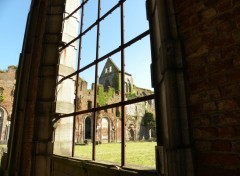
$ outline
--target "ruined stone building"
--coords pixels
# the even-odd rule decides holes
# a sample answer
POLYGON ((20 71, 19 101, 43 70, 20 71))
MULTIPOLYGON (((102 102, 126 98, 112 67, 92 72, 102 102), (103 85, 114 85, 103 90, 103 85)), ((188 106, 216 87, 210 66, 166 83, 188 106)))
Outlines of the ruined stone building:
MULTIPOLYGON (((104 67, 99 78, 98 90, 98 94, 97 99, 98 106, 103 106, 107 104, 111 104, 115 102, 119 102, 121 98, 120 95, 121 90, 120 83, 120 79, 121 75, 120 70, 113 61, 109 58, 106 62, 104 67)), ((146 113, 150 113, 154 116, 155 112, 155 108, 154 101, 150 100, 151 101, 137 103, 132 105, 128 107, 126 111, 127 120, 127 133, 126 140, 131 140, 133 141, 146 139, 148 140, 152 137, 157 137, 153 134, 155 134, 155 129, 153 129, 152 136, 150 137, 147 129, 146 126, 142 125, 146 113)), ((97 117, 97 141, 102 142, 114 142, 121 141, 121 111, 119 107, 99 111, 97 117)), ((75 133, 76 137, 75 139, 77 143, 82 143, 86 140, 92 140, 91 128, 92 129, 93 113, 89 113, 87 114, 77 116, 76 131, 75 133)), ((79 84, 78 88, 79 93, 78 95, 77 106, 78 110, 84 110, 92 108, 94 100, 94 85, 90 86, 93 88, 88 89, 87 82, 82 79, 79 79, 78 84, 79 84)), ((153 91, 137 87, 134 83, 131 74, 125 72, 125 95, 128 100, 134 97, 139 97, 145 95, 149 95, 153 94, 153 91)))
MULTIPOLYGON (((10 176, 142 176, 240 176, 240 170, 240 75, 240 0, 121 0, 117 1, 91 0, 32 0, 17 75, 13 109, 8 112, 11 116, 11 128, 8 143, 8 151, 3 155, 1 163, 1 175, 10 176), (129 140, 138 140, 139 123, 136 123, 135 113, 142 117, 147 108, 140 108, 135 104, 142 103, 146 106, 150 105, 154 100, 156 127, 156 141, 154 151, 155 168, 143 167, 136 167, 128 165, 128 148, 129 140), (119 164, 98 161, 97 146, 110 145, 109 141, 119 142, 121 153, 119 164), (151 74, 150 78, 153 89, 153 94, 134 85, 132 74, 135 67, 143 66, 139 73, 141 76, 151 68, 151 74), (75 143, 88 142, 91 138, 91 144, 90 159, 75 158, 75 143), (150 64, 141 64, 144 60, 137 54, 141 51, 147 51, 147 44, 141 47, 137 44, 148 37, 151 54, 150 64), (147 27, 139 32, 138 21, 142 19, 147 23, 147 27), (86 82, 83 77, 84 73, 92 77, 93 82, 86 82), (132 46, 137 48, 132 54, 139 57, 130 57, 129 52, 132 46), (143 6, 140 14, 134 15, 141 2, 143 6), (88 36, 93 36, 92 43, 84 43, 88 36), (109 58, 116 59, 121 63, 117 67, 109 58), (127 117, 128 109, 134 110, 133 116, 127 117), (126 23, 129 17, 135 18, 131 23, 126 23), (134 66, 129 64, 131 59, 136 61, 134 66), (130 29, 138 31, 132 36, 130 29), (99 66, 107 63, 101 71, 99 66), (106 3, 111 4, 109 8, 105 8, 106 3), (92 84, 92 89, 88 88, 87 84, 92 84), (116 43, 110 43, 116 37, 116 43), (95 7, 88 3, 96 3, 95 7), (103 44, 108 44, 109 50, 103 44)), ((137 159, 135 154, 131 159, 137 159)), ((4 100, 0 105, 2 109, 4 100)), ((3 86, 3 96, 5 90, 3 86)))
POLYGON ((13 100, 14 94, 15 85, 16 81, 15 79, 16 71, 16 67, 14 66, 9 66, 7 71, 0 71, 0 142, 6 142, 8 138, 9 134, 10 126, 10 122, 12 111, 13 100))

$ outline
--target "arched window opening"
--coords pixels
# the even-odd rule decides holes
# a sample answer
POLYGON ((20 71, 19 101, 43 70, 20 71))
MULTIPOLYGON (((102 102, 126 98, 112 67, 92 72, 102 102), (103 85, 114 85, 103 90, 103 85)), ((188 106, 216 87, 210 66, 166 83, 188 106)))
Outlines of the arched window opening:
POLYGON ((110 142, 109 140, 111 139, 109 138, 110 132, 110 124, 108 118, 104 117, 103 119, 102 117, 101 133, 101 139, 102 143, 110 142))
POLYGON ((88 116, 85 120, 85 140, 87 140, 91 139, 91 128, 92 124, 90 116, 89 118, 88 116))
POLYGON ((4 115, 4 111, 1 107, 0 110, 0 141, 4 140, 2 139, 3 129, 3 124, 5 113, 4 115))

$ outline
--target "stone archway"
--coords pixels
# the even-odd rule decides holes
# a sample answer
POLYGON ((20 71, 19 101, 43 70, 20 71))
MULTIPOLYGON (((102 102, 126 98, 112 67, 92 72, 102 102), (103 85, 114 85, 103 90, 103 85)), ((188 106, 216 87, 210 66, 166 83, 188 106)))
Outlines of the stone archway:
POLYGON ((2 140, 3 129, 3 125, 4 119, 6 115, 4 111, 5 110, 0 107, 0 140, 2 140))
POLYGON ((110 126, 109 119, 107 117, 103 117, 105 118, 102 118, 101 123, 101 141, 104 142, 110 142, 110 126))

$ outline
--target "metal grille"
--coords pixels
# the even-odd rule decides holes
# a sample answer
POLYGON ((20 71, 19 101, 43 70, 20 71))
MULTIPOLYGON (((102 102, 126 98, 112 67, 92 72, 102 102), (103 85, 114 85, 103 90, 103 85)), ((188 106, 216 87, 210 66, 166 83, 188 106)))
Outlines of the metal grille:
MULTIPOLYGON (((93 113, 93 128, 92 135, 93 133, 92 154, 92 160, 96 160, 96 124, 97 112, 101 110, 106 110, 112 108, 116 108, 120 107, 121 111, 121 161, 121 165, 124 167, 126 159, 125 149, 126 143, 126 135, 125 137, 126 129, 126 119, 125 106, 145 101, 154 100, 154 94, 143 96, 128 100, 125 99, 125 93, 126 89, 124 85, 125 77, 125 49, 132 45, 136 44, 140 40, 149 35, 149 30, 144 31, 135 37, 126 42, 125 43, 125 39, 124 24, 125 24, 124 17, 124 8, 126 0, 121 0, 117 3, 103 15, 101 15, 101 0, 98 0, 97 16, 97 20, 84 30, 85 6, 92 0, 82 0, 81 5, 75 10, 70 14, 63 19, 66 20, 80 10, 80 18, 79 35, 68 43, 67 43, 60 48, 58 52, 62 51, 73 43, 78 41, 79 45, 78 50, 77 67, 75 72, 59 80, 58 85, 64 81, 76 75, 76 101, 78 98, 79 80, 82 72, 94 67, 95 72, 91 73, 94 75, 94 88, 93 86, 94 94, 94 101, 92 106, 87 109, 82 110, 78 110, 75 102, 75 109, 73 113, 59 115, 55 120, 56 121, 62 118, 74 116, 73 132, 75 133, 75 126, 77 114, 78 115, 89 113, 93 113), (99 63, 105 60, 116 53, 120 53, 121 59, 121 94, 120 92, 121 101, 102 106, 98 106, 97 102, 98 80, 99 63), (120 24, 120 46, 114 49, 109 51, 104 55, 100 57, 99 55, 101 27, 100 28, 101 23, 115 11, 120 11, 120 19, 118 19, 120 24), (89 33, 93 28, 96 28, 96 49, 95 58, 91 58, 92 62, 89 63, 85 66, 81 67, 82 43, 83 37, 89 33)), ((73 150, 72 156, 74 156, 74 143, 75 139, 73 134, 73 150)))

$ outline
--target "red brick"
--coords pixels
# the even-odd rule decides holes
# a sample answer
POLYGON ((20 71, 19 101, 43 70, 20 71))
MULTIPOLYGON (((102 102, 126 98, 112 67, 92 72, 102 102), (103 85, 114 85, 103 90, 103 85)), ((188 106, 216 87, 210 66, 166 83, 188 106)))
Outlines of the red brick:
POLYGON ((213 100, 220 97, 221 95, 220 96, 220 91, 217 89, 212 89, 208 90, 195 93, 191 95, 190 96, 190 102, 193 104, 199 102, 201 102, 209 100, 213 100))
POLYGON ((209 103, 204 103, 203 106, 203 111, 205 112, 209 112, 216 111, 217 108, 215 102, 207 102, 209 103))
POLYGON ((198 154, 198 158, 202 165, 209 165, 222 166, 226 167, 226 166, 230 167, 237 166, 240 164, 240 159, 239 161, 238 155, 234 154, 219 154, 206 153, 202 154, 198 154))
POLYGON ((206 127, 196 128, 196 126, 193 130, 193 137, 196 139, 206 139, 204 140, 209 139, 211 139, 216 137, 217 135, 217 130, 214 128, 206 127))
POLYGON ((218 110, 222 110, 220 111, 224 110, 228 110, 227 111, 235 109, 238 107, 238 103, 233 99, 230 99, 226 100, 218 101, 217 104, 218 110))
POLYGON ((219 0, 204 0, 204 5, 207 7, 215 7, 219 2, 219 0))
POLYGON ((202 166, 197 168, 197 176, 239 176, 240 174, 240 170, 227 169, 223 167, 219 166, 212 167, 210 166, 202 166))
POLYGON ((240 33, 239 29, 236 29, 236 30, 232 32, 232 35, 235 41, 235 43, 239 43, 240 41, 240 33))
POLYGON ((215 141, 213 142, 212 143, 212 150, 214 151, 229 152, 231 151, 232 147, 231 142, 227 141, 215 141))
POLYGON ((217 14, 217 13, 216 9, 212 8, 208 9, 202 12, 201 15, 201 20, 202 22, 206 22, 206 21, 211 19, 215 17, 217 14))
POLYGON ((197 115, 202 113, 202 105, 200 104, 194 104, 196 105, 191 105, 190 107, 190 111, 192 115, 197 115))
POLYGON ((217 89, 211 89, 213 90, 208 90, 209 99, 212 100, 220 97, 221 95, 220 96, 220 91, 217 89))
POLYGON ((236 69, 233 69, 228 71, 227 77, 228 81, 232 81, 231 82, 235 81, 239 81, 240 79, 240 68, 236 69))
POLYGON ((240 45, 235 45, 227 47, 222 48, 221 54, 222 52, 222 58, 225 59, 234 58, 238 57, 238 56, 240 49, 240 45))
POLYGON ((226 60, 224 60, 216 62, 213 64, 208 64, 207 66, 207 70, 208 72, 207 73, 209 74, 220 73, 218 72, 222 73, 227 71, 227 70, 232 68, 233 66, 233 61, 230 59, 226 60))
POLYGON ((230 127, 222 127, 218 128, 218 137, 220 138, 224 138, 225 139, 226 138, 231 139, 229 138, 233 138, 237 136, 236 131, 236 129, 232 126, 228 126, 230 127))
POLYGON ((199 46, 202 42, 202 37, 199 36, 199 37, 192 38, 188 40, 185 41, 185 48, 187 49, 186 52, 185 50, 186 54, 194 53, 192 52, 196 51, 199 46))
POLYGON ((232 149, 233 147, 233 152, 240 153, 240 141, 239 140, 237 141, 232 142, 232 147, 233 145, 232 149))
MULTIPOLYGON (((184 2, 184 4, 182 3, 184 7, 184 10, 183 7, 177 16, 180 21, 182 21, 196 14, 201 11, 205 8, 203 3, 202 2, 196 3, 195 4, 191 1, 187 2, 184 2)), ((177 7, 178 11, 181 9, 177 7)))
POLYGON ((206 30, 201 29, 203 27, 201 26, 200 26, 200 30, 202 38, 203 41, 208 42, 208 41, 213 39, 217 37, 218 35, 217 28, 214 27, 210 28, 206 29, 208 30, 204 29, 206 30))
MULTIPOLYGON (((204 81, 207 76, 206 68, 199 68, 201 69, 197 69, 190 72, 193 74, 189 75, 189 83, 196 83, 202 81, 204 81)), ((204 97, 204 93, 202 93, 203 95, 204 97)))
POLYGON ((213 74, 209 76, 209 83, 211 86, 215 86, 224 84, 227 80, 226 74, 223 70, 222 72, 220 72, 213 74))
POLYGON ((240 85, 238 84, 228 84, 230 85, 221 86, 220 90, 222 98, 223 97, 228 97, 237 96, 239 94, 240 90, 240 85))
POLYGON ((216 8, 219 13, 222 13, 231 8, 232 4, 232 0, 221 0, 220 2, 216 7, 216 8))
POLYGON ((213 48, 224 47, 229 46, 235 43, 235 41, 234 37, 227 32, 223 32, 225 33, 221 33, 221 35, 219 35, 219 37, 214 40, 211 44, 211 46, 215 47, 213 48))
POLYGON ((210 50, 212 51, 207 54, 209 55, 206 55, 205 59, 207 64, 213 64, 217 61, 221 60, 222 58, 221 54, 221 50, 217 49, 215 50, 210 50))
POLYGON ((210 125, 210 121, 209 117, 197 117, 199 118, 194 118, 193 121, 193 127, 208 127, 210 125))
POLYGON ((235 30, 237 26, 236 25, 234 21, 231 21, 230 19, 226 21, 225 21, 218 26, 217 28, 219 33, 230 32, 234 31, 234 28, 235 30))
POLYGON ((192 92, 196 92, 206 90, 206 89, 209 85, 207 84, 209 83, 204 80, 200 80, 200 81, 193 83, 190 84, 190 89, 192 92))
POLYGON ((240 113, 236 112, 229 112, 231 113, 226 113, 212 116, 211 119, 212 125, 216 126, 220 126, 235 125, 239 125, 240 123, 240 113))
POLYGON ((195 142, 195 146, 197 150, 197 151, 208 152, 206 151, 211 151, 212 147, 212 142, 208 141, 197 141, 195 142))

